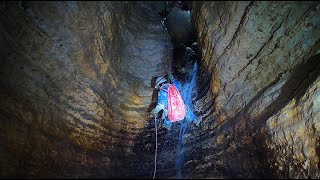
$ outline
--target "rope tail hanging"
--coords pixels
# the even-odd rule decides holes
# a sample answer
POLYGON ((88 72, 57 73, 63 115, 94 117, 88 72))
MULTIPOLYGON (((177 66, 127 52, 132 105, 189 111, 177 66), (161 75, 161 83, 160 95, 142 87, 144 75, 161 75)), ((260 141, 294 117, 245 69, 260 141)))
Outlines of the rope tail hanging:
POLYGON ((156 164, 157 160, 157 122, 156 124, 157 119, 155 115, 154 123, 155 121, 155 125, 156 137, 156 141, 155 146, 156 146, 155 150, 154 165, 154 170, 153 179, 155 179, 156 170, 156 166, 157 162, 156 164))

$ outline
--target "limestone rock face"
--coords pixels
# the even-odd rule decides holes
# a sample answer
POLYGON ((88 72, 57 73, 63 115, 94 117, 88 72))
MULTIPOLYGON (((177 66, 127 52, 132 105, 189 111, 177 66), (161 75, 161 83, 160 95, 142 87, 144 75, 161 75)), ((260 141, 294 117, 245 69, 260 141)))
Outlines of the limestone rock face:
POLYGON ((1 39, 1 70, 0 74, 1 96, 0 116, 1 140, 1 177, 106 177, 119 176, 119 164, 128 157, 135 137, 142 129, 148 116, 147 112, 152 98, 151 79, 164 71, 163 60, 164 49, 168 34, 164 34, 160 15, 154 13, 150 5, 138 2, 1 2, 0 7, 1 15, 0 19, 1 39))
MULTIPOLYGON (((260 157, 261 164, 265 164, 264 173, 283 178, 320 178, 319 163, 319 129, 316 128, 318 119, 317 114, 319 108, 316 104, 318 97, 317 92, 320 63, 319 52, 320 28, 320 4, 316 2, 208 2, 197 3, 193 2, 191 6, 199 42, 201 46, 202 62, 211 76, 209 84, 210 88, 204 101, 213 99, 213 116, 209 124, 214 125, 218 130, 214 141, 208 142, 208 146, 217 146, 214 142, 224 142, 226 137, 230 136, 229 143, 235 153, 243 159, 242 164, 248 167, 250 157, 256 156, 257 161, 260 157), (246 144, 247 152, 240 152, 246 144), (267 173, 268 165, 270 169, 272 173, 267 173), (245 155, 252 150, 254 154, 245 155)), ((234 177, 263 177, 262 170, 253 165, 250 173, 240 167, 241 171, 234 170, 228 174, 234 177)), ((203 166, 210 166, 212 171, 216 171, 217 162, 212 163, 213 156, 203 166)), ((223 157, 220 161, 228 161, 223 167, 236 166, 223 157)), ((227 149, 220 153, 230 154, 227 149)))
POLYGON ((296 178, 319 178, 319 157, 320 153, 319 148, 320 126, 319 115, 319 96, 320 80, 318 77, 307 89, 305 93, 288 101, 285 106, 267 120, 265 129, 270 137, 266 143, 268 147, 274 152, 274 158, 268 159, 270 165, 277 173, 281 174, 285 177, 296 178))
MULTIPOLYGON (((171 55, 172 45, 169 40, 169 35, 163 28, 160 15, 166 2, 138 2, 130 1, 108 2, 0 2, 0 63, 0 160, 1 166, 0 177, 55 178, 110 178, 114 177, 151 178, 154 170, 155 132, 153 119, 149 117, 149 112, 155 103, 154 77, 166 74, 171 55)), ((198 120, 188 126, 184 139, 184 165, 180 171, 185 178, 320 178, 319 164, 320 148, 319 142, 320 96, 320 2, 270 2, 266 1, 240 2, 190 2, 188 4, 192 17, 192 22, 198 38, 199 67, 196 92, 192 99, 198 120)), ((158 129, 158 141, 157 178, 176 178, 177 147, 180 123, 175 123, 170 131, 158 129)), ((195 60, 184 62, 184 56, 176 66, 190 67, 195 60)), ((178 30, 188 37, 189 27, 178 30)))

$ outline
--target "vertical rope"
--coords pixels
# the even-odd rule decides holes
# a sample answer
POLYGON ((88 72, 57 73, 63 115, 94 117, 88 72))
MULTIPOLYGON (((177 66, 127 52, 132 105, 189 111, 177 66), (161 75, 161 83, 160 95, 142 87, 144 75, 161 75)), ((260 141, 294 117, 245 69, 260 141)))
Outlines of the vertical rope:
POLYGON ((156 146, 155 150, 154 165, 154 171, 153 180, 155 178, 156 170, 156 164, 157 160, 156 162, 157 158, 157 126, 156 119, 157 121, 156 115, 154 120, 155 122, 156 139, 156 141, 155 146, 156 146))
MULTIPOLYGON (((171 74, 172 67, 171 66, 171 62, 170 60, 171 54, 168 53, 168 52, 171 48, 170 49, 168 43, 169 45, 170 38, 171 37, 167 36, 166 32, 167 30, 165 24, 165 19, 164 17, 162 21, 163 29, 163 34, 165 38, 165 41, 164 56, 166 64, 167 71, 168 77, 170 73, 171 74)), ((168 1, 166 1, 167 6, 165 6, 165 13, 166 11, 167 13, 168 5, 168 1)), ((166 13, 166 19, 168 14, 166 13)))

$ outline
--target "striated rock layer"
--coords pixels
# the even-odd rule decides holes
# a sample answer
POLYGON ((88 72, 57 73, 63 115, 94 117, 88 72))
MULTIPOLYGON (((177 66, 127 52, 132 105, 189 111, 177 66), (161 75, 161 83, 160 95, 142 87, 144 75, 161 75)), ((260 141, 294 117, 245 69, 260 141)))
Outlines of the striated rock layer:
MULTIPOLYGON (((156 93, 152 88, 154 77, 166 74, 173 44, 168 41, 169 33, 163 30, 160 13, 167 2, 0 2, 0 9, 0 54, 2 58, 0 68, 0 144, 0 177, 56 178, 117 177, 152 177, 155 146, 155 132, 153 120, 149 118, 149 111, 155 104, 156 93)), ((186 178, 320 178, 319 112, 320 108, 320 42, 320 2, 204 2, 188 2, 198 39, 199 53, 199 66, 197 91, 193 99, 198 121, 189 125, 185 137, 185 162, 181 174, 186 178)), ((176 122, 171 133, 162 128, 158 129, 158 161, 157 178, 174 178, 177 174, 175 168, 177 140, 180 125, 176 122)))
POLYGON ((144 126, 152 96, 151 79, 165 70, 163 55, 168 34, 164 34, 160 16, 152 11, 150 4, 138 2, 1 2, 0 7, 1 15, 0 19, 1 39, 1 103, 0 108, 1 122, 1 162, 2 168, 1 177, 103 177, 122 176, 118 171, 131 153, 129 148, 133 146, 136 136, 144 126))
MULTIPOLYGON (((200 99, 198 103, 205 102, 214 98, 212 118, 207 124, 217 128, 216 136, 204 145, 210 146, 205 150, 212 152, 206 158, 202 158, 198 163, 206 167, 208 172, 214 172, 219 168, 226 172, 221 175, 225 177, 264 177, 287 178, 320 178, 319 163, 319 118, 317 114, 320 108, 317 104, 318 94, 318 79, 320 72, 319 44, 320 36, 320 4, 316 2, 257 2, 213 2, 191 3, 193 18, 201 47, 202 61, 203 65, 211 75, 211 80, 208 84, 210 91, 206 94, 208 98, 200 99), (221 158, 217 158, 216 153, 217 152, 221 158)), ((198 172, 202 172, 204 168, 200 168, 198 172)))

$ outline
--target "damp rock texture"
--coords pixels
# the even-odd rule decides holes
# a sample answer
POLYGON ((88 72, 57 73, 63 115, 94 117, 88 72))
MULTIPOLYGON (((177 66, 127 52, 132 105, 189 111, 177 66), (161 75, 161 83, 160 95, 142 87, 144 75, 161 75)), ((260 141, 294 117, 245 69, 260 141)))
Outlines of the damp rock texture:
POLYGON ((154 13, 150 5, 139 2, 25 2, 0 2, 1 55, 0 80, 1 91, 0 110, 0 138, 1 170, 0 177, 67 177, 71 178, 84 177, 119 177, 124 176, 120 169, 129 165, 130 148, 133 144, 135 137, 144 126, 152 96, 151 79, 164 71, 163 54, 168 34, 163 33, 163 28, 160 15, 154 13))
MULTIPOLYGON (((153 86, 155 77, 167 74, 168 62, 172 55, 172 45, 169 41, 169 33, 163 30, 161 15, 165 8, 159 7, 171 2, 142 2, 129 1, 107 2, 53 2, 0 2, 0 120, 0 178, 152 178, 154 168, 155 134, 153 119, 149 117, 156 95, 153 86)), ((185 155, 181 172, 182 178, 320 178, 319 112, 320 108, 320 27, 320 3, 315 1, 309 2, 285 2, 251 1, 233 2, 226 1, 194 2, 188 3, 192 17, 191 21, 197 36, 198 71, 196 92, 193 98, 194 108, 198 119, 186 129, 184 149, 185 155)), ((174 123, 170 133, 163 128, 158 129, 158 141, 157 178, 176 178, 177 145, 179 133, 179 123, 174 123)), ((185 67, 192 66, 190 59, 181 60, 176 61, 185 67)), ((178 31, 188 33, 189 27, 178 31)))
MULTIPOLYGON (((214 172, 221 168, 222 177, 257 177, 294 178, 320 178, 319 163, 319 102, 319 85, 320 63, 319 51, 320 45, 320 4, 316 2, 246 2, 211 2, 191 3, 191 9, 201 51, 203 66, 211 76, 211 80, 207 84, 211 89, 198 100, 199 112, 206 110, 200 105, 213 100, 212 107, 206 111, 213 111, 211 120, 205 120, 203 125, 212 126, 217 134, 210 140, 201 147, 207 146, 208 156, 200 158, 202 163, 198 162, 210 172, 214 172)), ((199 168, 199 172, 204 170, 199 168)))

